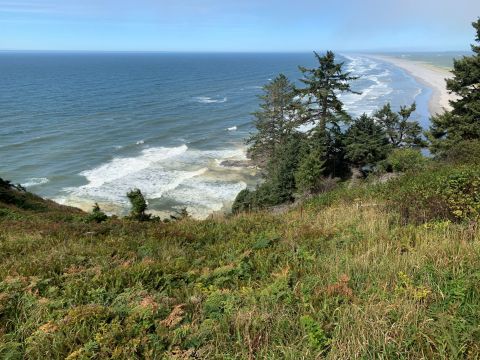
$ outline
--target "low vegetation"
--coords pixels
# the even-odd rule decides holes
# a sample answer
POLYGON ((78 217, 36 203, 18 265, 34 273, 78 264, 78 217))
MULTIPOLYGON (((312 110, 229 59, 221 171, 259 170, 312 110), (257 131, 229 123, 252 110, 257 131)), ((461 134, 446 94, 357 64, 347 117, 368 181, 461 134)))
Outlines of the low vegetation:
MULTIPOLYGON (((144 359, 219 359, 284 358, 288 359, 345 358, 478 358, 480 354, 480 230, 478 226, 480 168, 433 161, 413 177, 407 174, 384 184, 369 180, 352 187, 342 184, 332 191, 312 197, 303 204, 280 215, 264 212, 250 212, 226 218, 197 221, 189 218, 167 223, 110 218, 101 222, 85 222, 91 215, 31 197, 20 205, 0 202, 0 359, 85 359, 89 358, 144 359), (42 210, 32 209, 33 203, 42 205, 42 210)), ((11 187, 11 196, 29 195, 11 187)))

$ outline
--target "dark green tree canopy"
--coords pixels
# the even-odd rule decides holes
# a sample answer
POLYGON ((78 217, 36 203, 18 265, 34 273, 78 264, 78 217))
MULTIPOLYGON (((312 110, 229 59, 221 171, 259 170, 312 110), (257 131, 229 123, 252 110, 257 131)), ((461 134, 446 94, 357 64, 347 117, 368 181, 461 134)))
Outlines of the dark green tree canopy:
POLYGON ((396 148, 403 147, 421 147, 426 145, 422 137, 422 129, 417 121, 411 121, 410 118, 412 114, 416 109, 416 104, 414 103, 410 106, 401 106, 399 112, 394 112, 391 107, 390 103, 386 103, 380 110, 376 111, 373 115, 374 120, 382 127, 386 134, 390 143, 396 148))
POLYGON ((322 56, 314 51, 318 63, 318 67, 313 69, 300 66, 299 68, 304 76, 300 81, 305 84, 304 88, 298 90, 299 94, 306 100, 309 115, 304 122, 317 123, 316 129, 323 132, 329 124, 338 125, 338 123, 349 119, 348 115, 343 108, 343 104, 338 97, 339 93, 346 92, 354 92, 350 86, 350 82, 358 78, 350 75, 350 73, 343 71, 343 63, 336 63, 334 52, 328 51, 322 56))
POLYGON ((304 193, 311 193, 316 191, 321 184, 326 168, 326 162, 328 154, 327 144, 328 146, 328 137, 326 131, 320 131, 312 134, 309 139, 305 143, 298 169, 295 174, 296 185, 299 190, 304 193))
POLYGON ((475 40, 476 44, 471 45, 473 55, 454 60, 453 78, 447 80, 447 89, 452 93, 457 95, 458 99, 451 101, 452 111, 431 117, 431 125, 429 136, 432 145, 431 150, 436 153, 441 153, 448 149, 458 142, 464 140, 475 140, 480 139, 480 18, 472 24, 476 32, 475 40))
POLYGON ((375 122, 373 118, 365 114, 363 114, 360 118, 356 119, 352 126, 347 131, 345 137, 346 159, 356 166, 363 166, 369 164, 373 164, 381 160, 385 159, 391 147, 388 140, 385 132, 381 126, 375 122))
POLYGON ((264 94, 259 97, 261 99, 260 110, 254 113, 255 119, 254 124, 257 132, 247 139, 247 144, 251 144, 249 151, 249 156, 259 165, 265 167, 269 160, 273 157, 276 147, 283 142, 292 132, 296 124, 296 119, 297 115, 300 111, 301 104, 296 98, 294 85, 288 79, 285 75, 281 74, 272 81, 263 87, 264 94))

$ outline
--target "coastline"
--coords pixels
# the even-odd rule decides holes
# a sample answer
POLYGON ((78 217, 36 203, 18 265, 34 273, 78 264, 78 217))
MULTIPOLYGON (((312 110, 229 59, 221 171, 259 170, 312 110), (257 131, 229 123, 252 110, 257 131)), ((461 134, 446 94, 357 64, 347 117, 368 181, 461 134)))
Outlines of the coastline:
POLYGON ((449 93, 446 87, 445 79, 453 77, 449 70, 432 64, 411 60, 407 60, 385 55, 367 55, 368 57, 390 63, 404 70, 412 76, 418 81, 432 90, 432 95, 429 102, 429 110, 431 115, 443 113, 446 110, 452 110, 449 101, 455 99, 455 96, 449 93))

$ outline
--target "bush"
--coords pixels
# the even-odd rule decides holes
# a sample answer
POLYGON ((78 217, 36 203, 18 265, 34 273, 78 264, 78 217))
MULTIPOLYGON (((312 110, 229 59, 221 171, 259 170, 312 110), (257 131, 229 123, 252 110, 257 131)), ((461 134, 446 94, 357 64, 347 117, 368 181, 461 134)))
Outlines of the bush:
POLYGON ((232 206, 232 212, 237 213, 260 210, 272 206, 278 205, 286 202, 290 200, 290 198, 285 198, 285 189, 280 186, 277 181, 268 181, 258 186, 254 191, 246 189, 241 191, 237 196, 232 206))
POLYGON ((99 203, 95 203, 92 210, 92 214, 91 212, 86 218, 85 221, 88 222, 93 222, 100 223, 106 221, 108 218, 108 216, 102 211, 101 210, 98 204, 99 203))
POLYGON ((448 162, 454 164, 480 164, 480 141, 476 140, 470 140, 468 141, 462 141, 458 143, 445 152, 443 156, 443 159, 448 162))
POLYGON ((426 165, 427 159, 422 155, 420 150, 407 148, 400 149, 396 149, 392 151, 386 160, 387 168, 395 172, 403 172, 419 170, 423 169, 426 165))
POLYGON ((421 223, 433 220, 441 220, 462 221, 477 220, 480 216, 480 168, 450 167, 442 167, 423 172, 416 176, 404 176, 387 184, 384 190, 384 194, 391 206, 399 211, 404 221, 416 223, 421 223))
POLYGON ((134 189, 127 193, 127 196, 131 204, 130 218, 140 221, 147 221, 151 219, 151 215, 145 213, 147 207, 147 203, 143 194, 140 189, 134 189))
POLYGON ((252 192, 248 189, 244 189, 236 197, 232 206, 232 211, 234 214, 249 211, 251 210, 252 200, 252 192))

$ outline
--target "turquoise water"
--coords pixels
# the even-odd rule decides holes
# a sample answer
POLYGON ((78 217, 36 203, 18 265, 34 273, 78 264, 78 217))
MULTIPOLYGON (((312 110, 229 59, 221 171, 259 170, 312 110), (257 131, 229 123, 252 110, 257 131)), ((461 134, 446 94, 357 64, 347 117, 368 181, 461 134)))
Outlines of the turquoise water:
MULTIPOLYGON (((261 86, 281 72, 293 79, 301 77, 296 65, 313 66, 312 54, 237 54, 43 53, 0 53, 0 176, 23 184, 32 191, 62 203, 87 208, 95 201, 112 213, 124 214, 129 207, 124 193, 137 186, 146 194, 152 210, 167 212, 186 206, 197 218, 227 208, 238 192, 256 181, 253 170, 221 166, 223 159, 245 159, 244 139, 253 130, 251 113, 257 109, 261 86)), ((363 112, 370 113, 387 101, 391 101, 394 107, 418 101, 416 117, 424 126, 428 125, 428 99, 431 92, 403 71, 389 64, 360 55, 349 54, 342 57, 348 70, 362 77, 353 86, 363 94, 342 96, 347 109, 355 117, 363 112)))

